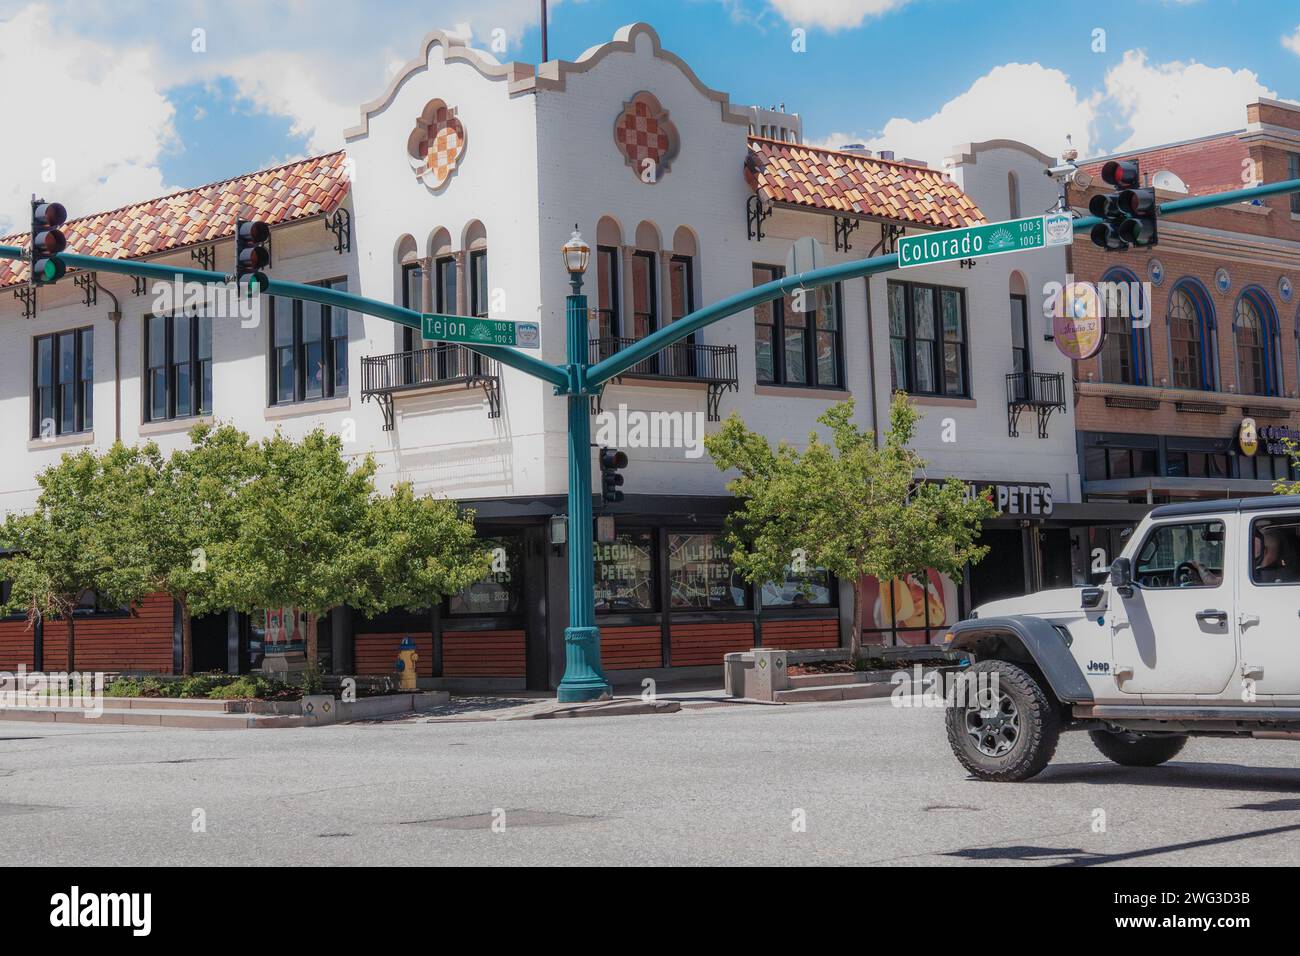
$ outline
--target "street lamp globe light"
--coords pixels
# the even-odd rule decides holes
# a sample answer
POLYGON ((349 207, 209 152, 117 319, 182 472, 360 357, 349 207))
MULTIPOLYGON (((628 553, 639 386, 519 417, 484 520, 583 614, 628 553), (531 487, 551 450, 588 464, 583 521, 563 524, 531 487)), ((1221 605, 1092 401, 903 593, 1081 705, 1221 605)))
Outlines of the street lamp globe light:
POLYGON ((561 249, 566 269, 574 280, 580 281, 580 276, 585 273, 589 262, 590 248, 581 236, 576 223, 573 232, 570 238, 561 249))

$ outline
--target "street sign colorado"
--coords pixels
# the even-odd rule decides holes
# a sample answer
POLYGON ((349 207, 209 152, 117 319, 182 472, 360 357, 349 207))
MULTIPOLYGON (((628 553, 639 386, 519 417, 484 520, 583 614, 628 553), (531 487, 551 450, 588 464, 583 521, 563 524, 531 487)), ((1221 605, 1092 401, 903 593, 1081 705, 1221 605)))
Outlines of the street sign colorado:
POLYGON ((1073 237, 1073 219, 1067 212, 1043 215, 900 238, 897 245, 900 268, 928 265, 942 262, 1030 250, 1050 246, 1071 244, 1073 237))
POLYGON ((474 345, 511 346, 534 349, 540 347, 539 324, 534 322, 520 322, 438 314, 422 314, 422 337, 427 340, 441 341, 474 345))

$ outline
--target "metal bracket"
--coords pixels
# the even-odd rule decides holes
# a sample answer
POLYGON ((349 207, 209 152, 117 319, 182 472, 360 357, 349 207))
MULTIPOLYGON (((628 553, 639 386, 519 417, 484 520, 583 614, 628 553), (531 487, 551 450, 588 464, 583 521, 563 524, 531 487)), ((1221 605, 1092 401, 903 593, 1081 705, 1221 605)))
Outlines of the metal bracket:
POLYGON ((394 427, 394 411, 392 394, 388 392, 374 392, 362 395, 363 403, 373 397, 380 408, 383 419, 383 431, 392 431, 394 427))
POLYGON ((23 319, 34 319, 36 312, 36 291, 34 287, 28 286, 16 289, 13 294, 15 299, 23 303, 23 319))
POLYGON ((82 291, 84 305, 89 308, 97 304, 97 297, 99 285, 97 279, 97 272, 82 272, 73 277, 73 284, 82 291))
POLYGON ((208 244, 200 246, 190 251, 192 261, 196 262, 206 271, 214 271, 215 261, 215 245, 208 244))
POLYGON ((834 216, 834 251, 850 251, 852 246, 848 239, 849 235, 860 227, 862 221, 848 217, 834 216))
POLYGON ((1040 406, 1037 411, 1038 439, 1045 439, 1049 437, 1048 432, 1048 422, 1056 406, 1051 405, 1040 406))
POLYGON ((746 203, 747 209, 747 236, 749 240, 761 241, 764 237, 762 223, 772 215, 773 207, 771 203, 765 205, 759 195, 755 193, 748 198, 746 203))
POLYGON ((977 260, 970 258, 960 260, 959 264, 960 268, 967 269, 972 269, 977 265, 977 260))
POLYGON ((335 251, 339 254, 351 251, 351 226, 350 211, 340 206, 332 215, 327 215, 324 220, 325 229, 335 235, 335 251))
POLYGON ((897 250, 897 240, 905 235, 905 226, 893 223, 880 223, 880 250, 881 254, 894 254, 897 250))
POLYGON ((142 276, 132 276, 133 282, 132 294, 137 297, 145 295, 148 290, 148 281, 146 277, 142 276))
POLYGON ((1019 436, 1018 423, 1021 412, 1029 406, 1026 405, 1008 404, 1008 436, 1014 438, 1019 436))
POLYGON ((707 389, 707 420, 715 422, 720 420, 720 400, 723 393, 729 390, 739 391, 737 382, 709 382, 707 389))
POLYGON ((603 410, 603 395, 606 384, 617 384, 619 380, 616 378, 597 387, 596 391, 589 396, 590 412, 593 416, 601 414, 603 410))
POLYGON ((477 386, 482 386, 488 405, 488 419, 496 419, 501 417, 500 381, 498 376, 492 375, 484 375, 472 379, 465 384, 468 389, 477 386))

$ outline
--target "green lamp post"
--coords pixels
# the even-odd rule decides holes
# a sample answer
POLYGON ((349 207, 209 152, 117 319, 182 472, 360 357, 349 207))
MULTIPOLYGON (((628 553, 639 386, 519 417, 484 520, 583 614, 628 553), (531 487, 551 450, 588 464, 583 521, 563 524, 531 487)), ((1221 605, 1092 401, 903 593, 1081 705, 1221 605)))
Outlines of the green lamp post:
POLYGON ((580 290, 591 252, 575 225, 574 231, 561 250, 573 291, 566 297, 567 365, 571 383, 567 393, 568 407, 568 541, 569 625, 565 631, 566 668, 557 693, 559 702, 580 702, 612 697, 610 684, 600 665, 600 629, 595 625, 592 512, 592 493, 589 397, 585 377, 589 357, 587 300, 580 290))

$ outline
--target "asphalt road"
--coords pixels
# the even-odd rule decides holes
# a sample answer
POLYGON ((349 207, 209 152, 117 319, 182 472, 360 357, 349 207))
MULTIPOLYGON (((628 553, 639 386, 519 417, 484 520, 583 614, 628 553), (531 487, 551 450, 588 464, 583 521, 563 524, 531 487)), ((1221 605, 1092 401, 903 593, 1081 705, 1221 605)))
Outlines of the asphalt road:
POLYGON ((417 721, 307 729, 218 732, 0 722, 0 836, 7 865, 292 864, 816 864, 1259 865, 1296 863, 1300 827, 1300 742, 1194 739, 1175 762, 1154 770, 1124 769, 1104 761, 1084 734, 1066 734, 1050 769, 1028 784, 987 784, 968 778, 948 751, 939 710, 893 708, 887 700, 777 707, 731 706, 666 715, 453 724, 417 721), (206 829, 195 833, 198 810, 206 829))

